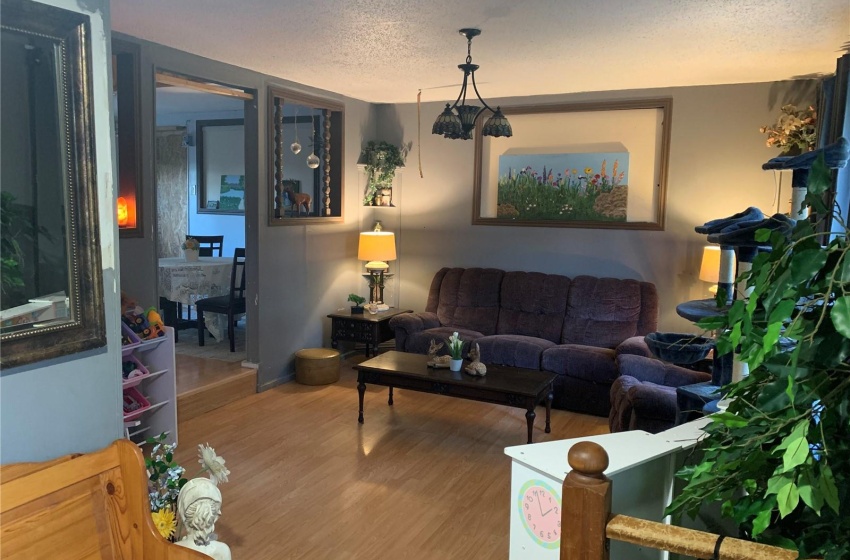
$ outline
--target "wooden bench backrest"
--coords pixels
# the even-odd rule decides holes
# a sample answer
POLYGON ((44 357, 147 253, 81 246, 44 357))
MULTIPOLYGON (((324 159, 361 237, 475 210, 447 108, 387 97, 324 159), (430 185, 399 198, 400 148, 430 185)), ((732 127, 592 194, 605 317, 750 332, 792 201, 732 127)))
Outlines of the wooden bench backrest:
POLYGON ((117 440, 105 449, 89 454, 67 456, 43 463, 21 463, 0 467, 0 547, 4 559, 30 560, 68 558, 79 559, 135 559, 158 560, 209 559, 205 555, 170 543, 160 536, 153 523, 149 508, 146 471, 140 449, 128 440, 117 440))

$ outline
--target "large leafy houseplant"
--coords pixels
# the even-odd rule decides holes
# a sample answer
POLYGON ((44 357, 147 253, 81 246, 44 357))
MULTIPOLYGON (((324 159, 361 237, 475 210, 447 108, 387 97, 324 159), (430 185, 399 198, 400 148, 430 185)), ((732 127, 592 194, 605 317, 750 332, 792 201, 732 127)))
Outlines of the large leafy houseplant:
POLYGON ((839 210, 826 207, 822 196, 832 183, 822 155, 811 170, 806 201, 821 220, 830 214, 844 231, 822 246, 816 223, 800 220, 789 238, 761 229, 756 240, 771 244, 771 251, 758 254, 751 271, 743 275, 753 291, 748 300, 737 300, 723 316, 700 321, 700 327, 720 330, 717 347, 722 354, 735 349, 749 366, 751 374, 728 388, 731 401, 726 412, 714 415, 698 448, 702 453, 697 464, 685 467, 678 474, 688 482, 668 511, 695 514, 704 503, 720 502, 722 514, 734 520, 746 537, 799 550, 802 559, 816 555, 829 560, 850 557, 850 516, 847 511, 850 492, 850 272, 846 223, 839 210))
POLYGON ((363 205, 374 205, 376 195, 381 188, 390 188, 397 168, 404 166, 408 150, 406 146, 401 147, 382 141, 369 141, 362 152, 361 159, 365 164, 365 170, 368 177, 368 181, 364 195, 363 205))

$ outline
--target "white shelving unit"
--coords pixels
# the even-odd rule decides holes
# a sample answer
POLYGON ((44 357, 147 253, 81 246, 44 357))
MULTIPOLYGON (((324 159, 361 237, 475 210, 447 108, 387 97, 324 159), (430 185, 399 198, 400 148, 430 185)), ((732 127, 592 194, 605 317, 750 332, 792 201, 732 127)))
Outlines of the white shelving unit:
POLYGON ((177 429, 176 376, 175 367, 174 328, 165 327, 166 337, 143 341, 128 352, 145 366, 150 373, 141 378, 124 380, 123 385, 125 389, 134 385, 145 398, 150 402, 151 406, 138 417, 129 422, 124 422, 125 431, 136 444, 143 443, 147 437, 156 436, 163 432, 168 434, 167 443, 177 443, 177 429))

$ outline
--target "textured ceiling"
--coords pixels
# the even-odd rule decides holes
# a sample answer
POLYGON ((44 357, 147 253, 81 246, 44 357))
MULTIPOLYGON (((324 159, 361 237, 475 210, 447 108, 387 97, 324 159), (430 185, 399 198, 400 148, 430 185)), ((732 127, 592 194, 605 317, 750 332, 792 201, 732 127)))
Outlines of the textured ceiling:
POLYGON ((289 0, 111 0, 114 30, 242 67, 372 102, 412 102, 421 88, 424 100, 453 99, 458 89, 441 87, 459 83, 462 75, 456 66, 466 58, 466 40, 456 32, 460 27, 480 27, 484 33, 472 43, 473 61, 482 67, 476 74, 484 98, 672 86, 772 81, 835 71, 835 62, 850 39, 850 0, 522 0, 318 0, 294 2, 289 0))

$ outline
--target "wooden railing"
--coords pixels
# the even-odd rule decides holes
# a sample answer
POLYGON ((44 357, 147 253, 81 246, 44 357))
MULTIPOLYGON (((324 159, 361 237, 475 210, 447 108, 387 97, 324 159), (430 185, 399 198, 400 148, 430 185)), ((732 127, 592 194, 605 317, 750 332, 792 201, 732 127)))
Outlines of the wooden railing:
POLYGON ((592 442, 580 442, 572 447, 567 455, 571 470, 564 481, 562 491, 562 534, 560 550, 560 560, 609 560, 609 539, 620 541, 659 550, 664 550, 704 560, 795 560, 798 556, 797 552, 785 549, 685 528, 622 515, 611 515, 611 481, 603 474, 609 463, 608 455, 600 445, 592 442))

